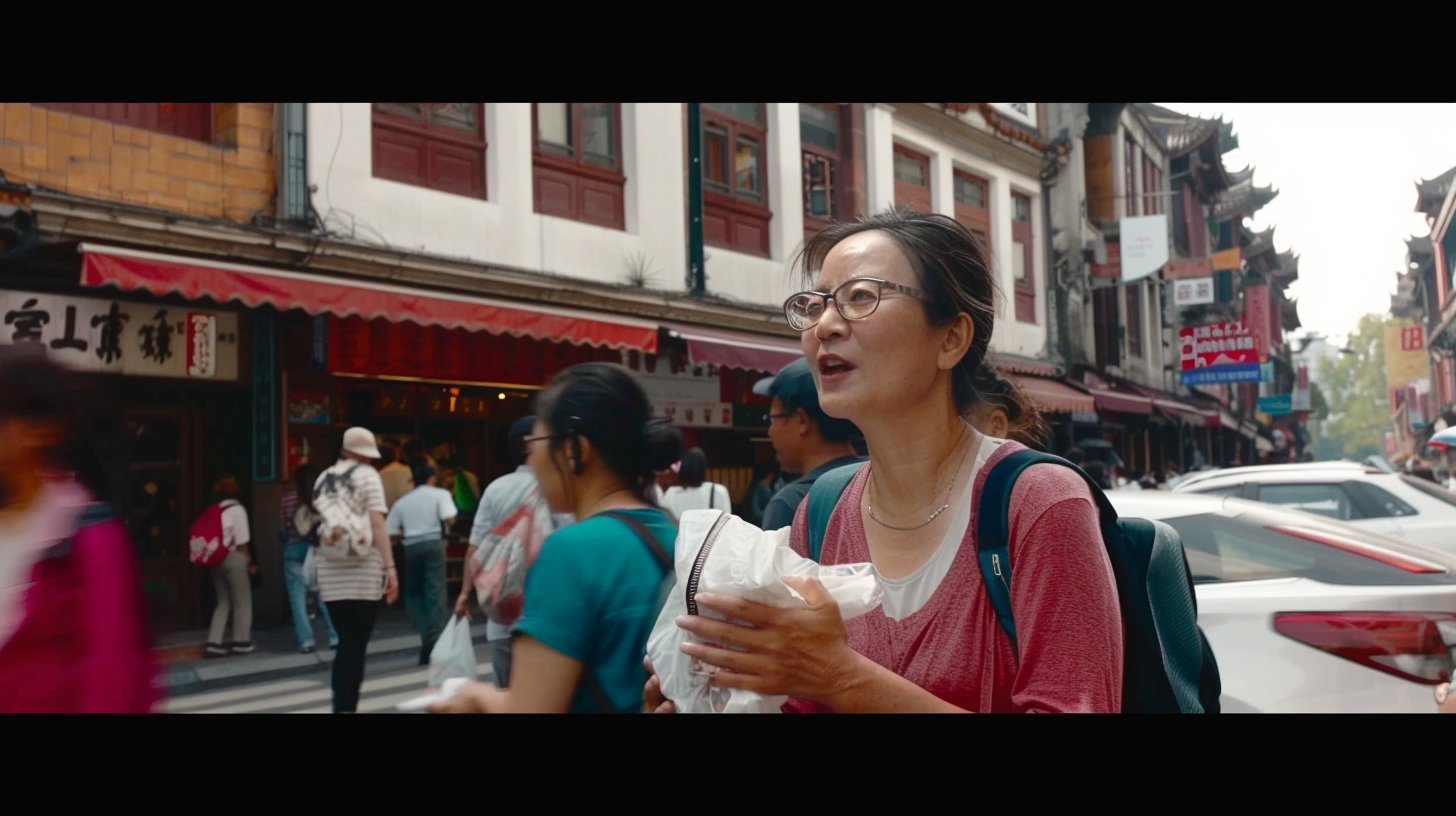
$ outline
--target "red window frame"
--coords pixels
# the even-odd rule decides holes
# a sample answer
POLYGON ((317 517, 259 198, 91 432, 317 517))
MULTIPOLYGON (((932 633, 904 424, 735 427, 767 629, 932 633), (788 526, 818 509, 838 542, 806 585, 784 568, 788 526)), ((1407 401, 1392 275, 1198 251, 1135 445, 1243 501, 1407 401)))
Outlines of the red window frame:
POLYGON ((920 165, 925 183, 922 185, 903 180, 896 173, 894 183, 896 206, 903 208, 909 208, 929 213, 934 211, 932 201, 930 164, 928 156, 897 144, 894 147, 894 154, 913 160, 920 165))
POLYGON ((1141 283, 1136 283, 1126 287, 1125 291, 1126 327, 1126 338, 1128 349, 1128 356, 1144 359, 1142 291, 1141 283))
POLYGON ((1013 252, 1015 242, 1021 242, 1023 249, 1026 275, 1024 279, 1014 280, 1015 314, 1017 322, 1036 323, 1036 296, 1034 258, 1034 236, 1032 216, 1032 196, 1012 191, 1012 226, 1013 252), (1018 202, 1024 203, 1024 219, 1018 211, 1018 202))
POLYGON ((822 145, 801 139, 802 178, 805 236, 806 240, 836 220, 841 220, 853 210, 850 143, 852 132, 850 112, 848 106, 835 103, 800 103, 801 108, 811 106, 833 111, 837 127, 837 150, 831 150, 822 145), (818 186, 825 186, 829 218, 818 217, 811 209, 811 195, 818 186), (818 177, 814 175, 816 168, 822 168, 818 177))
POLYGON ((1135 141, 1129 133, 1125 138, 1124 177, 1124 213, 1129 216, 1135 216, 1139 214, 1138 189, 1136 178, 1136 173, 1140 149, 1135 141))
POLYGON ((593 103, 567 103, 568 121, 573 143, 565 153, 557 145, 545 143, 540 138, 539 103, 532 103, 533 172, 534 212, 620 230, 625 229, 625 175, 623 171, 622 114, 620 103, 612 103, 613 121, 612 145, 615 153, 609 166, 588 160, 582 139, 578 135, 584 132, 585 106, 593 103))
POLYGON ((1144 193, 1143 206, 1143 215, 1159 214, 1163 212, 1163 198, 1161 194, 1161 169, 1157 165, 1153 157, 1145 153, 1143 157, 1143 189, 1144 193))
POLYGON ((770 157, 767 135, 768 124, 766 103, 757 103, 759 107, 761 124, 744 120, 703 103, 700 108, 702 133, 703 199, 703 220, 704 242, 708 245, 764 257, 770 256, 769 226, 772 218, 766 170, 770 157), (738 186, 735 160, 737 144, 746 139, 758 142, 759 150, 756 184, 760 194, 757 200, 741 192, 738 186), (720 134, 724 150, 722 155, 711 154, 709 136, 714 133, 720 134), (723 175, 723 181, 715 181, 709 172, 711 162, 723 175))
POLYGON ((957 220, 974 233, 981 240, 988 264, 992 254, 990 219, 990 202, 991 188, 989 179, 956 168, 953 172, 953 186, 956 180, 964 180, 979 185, 982 191, 982 207, 978 207, 971 203, 963 202, 956 194, 956 188, 952 191, 955 204, 955 216, 957 220))
POLYGON ((375 177, 454 194, 483 199, 487 199, 486 126, 484 103, 469 103, 475 116, 474 134, 456 127, 435 123, 430 105, 451 103, 421 103, 420 115, 412 116, 387 106, 401 103, 372 103, 372 170, 375 177))
POLYGON ((59 112, 107 121, 120 125, 211 144, 213 139, 214 103, 31 103, 36 106, 59 112))

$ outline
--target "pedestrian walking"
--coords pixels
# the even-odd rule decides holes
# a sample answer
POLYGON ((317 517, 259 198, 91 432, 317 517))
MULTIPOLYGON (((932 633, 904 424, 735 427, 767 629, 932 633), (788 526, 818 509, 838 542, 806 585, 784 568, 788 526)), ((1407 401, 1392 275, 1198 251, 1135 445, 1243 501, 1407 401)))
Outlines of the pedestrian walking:
POLYGON ((367 646, 375 625, 381 597, 391 605, 397 600, 399 588, 397 571, 385 525, 386 508, 382 481, 371 463, 381 457, 373 433, 363 427, 352 427, 344 433, 341 460, 321 473, 315 485, 314 506, 322 518, 319 530, 318 578, 320 594, 337 628, 339 642, 332 668, 333 712, 355 713, 364 676, 367 646))
POLYGON ((446 584, 446 532, 458 516, 455 500, 449 492, 437 487, 435 470, 426 463, 414 467, 412 476, 415 487, 396 502, 386 517, 386 528, 394 544, 402 545, 405 556, 405 578, 403 592, 407 613, 421 637, 420 665, 429 665, 431 652, 449 620, 450 610, 446 584))
POLYGON ((700 448, 694 447, 685 452, 677 471, 677 484, 667 489, 662 497, 662 507, 679 519, 685 511, 697 509, 720 509, 731 512, 731 498, 726 485, 707 481, 707 457, 700 448))
POLYGON ((211 620, 205 656, 211 658, 253 652, 255 648, 250 639, 253 614, 251 576, 259 570, 252 548, 248 513, 240 502, 242 490, 234 476, 224 476, 215 483, 212 492, 213 501, 220 508, 223 542, 229 553, 221 564, 210 569, 211 576, 217 600, 211 620), (232 640, 224 642, 223 638, 229 618, 232 622, 232 640))
MULTIPOLYGON (((316 586, 312 586, 306 569, 311 552, 317 559, 318 527, 322 519, 313 506, 313 487, 319 474, 318 469, 310 464, 305 463, 296 468, 294 483, 280 500, 280 537, 285 539, 283 554, 285 586, 300 654, 314 653, 316 646, 316 640, 308 603, 310 594, 317 595, 316 586)), ((326 629, 330 649, 337 647, 338 637, 326 605, 320 602, 318 607, 326 629)))

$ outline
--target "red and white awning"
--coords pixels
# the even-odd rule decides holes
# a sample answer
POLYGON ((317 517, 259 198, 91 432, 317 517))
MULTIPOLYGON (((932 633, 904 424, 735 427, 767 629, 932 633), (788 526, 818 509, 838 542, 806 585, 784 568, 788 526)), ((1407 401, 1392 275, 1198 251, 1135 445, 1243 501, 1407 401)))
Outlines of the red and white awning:
POLYGON ((1057 413, 1093 413, 1096 407, 1093 396, 1053 379, 1025 374, 1006 373, 1006 377, 1019 385, 1038 407, 1042 412, 1057 413))
POLYGON ((236 301, 252 308, 267 304, 282 310, 297 308, 313 314, 375 318, 538 339, 657 353, 658 323, 624 317, 606 317, 594 313, 550 306, 509 306, 481 297, 430 292, 416 288, 364 281, 346 281, 327 276, 269 268, 201 260, 85 243, 78 247, 83 256, 81 283, 86 286, 111 286, 126 291, 144 290, 156 295, 176 294, 189 298, 209 298, 218 302, 236 301))
POLYGON ((685 341, 690 359, 695 363, 709 363, 729 368, 735 368, 775 373, 784 366, 803 356, 799 340, 795 338, 782 338, 716 329, 684 324, 664 324, 669 332, 685 341))

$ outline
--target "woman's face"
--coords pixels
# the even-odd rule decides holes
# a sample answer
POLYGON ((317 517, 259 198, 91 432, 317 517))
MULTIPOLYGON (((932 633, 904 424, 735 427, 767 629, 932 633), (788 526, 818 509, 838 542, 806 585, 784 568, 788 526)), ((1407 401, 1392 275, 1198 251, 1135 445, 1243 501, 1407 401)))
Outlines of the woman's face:
MULTIPOLYGON (((949 327, 932 327, 922 304, 910 296, 884 287, 878 307, 867 318, 846 321, 833 303, 826 307, 818 324, 801 333, 801 346, 813 372, 821 408, 829 415, 864 424, 903 413, 904 408, 933 397, 932 386, 950 358, 942 352, 949 327)), ((867 230, 844 239, 827 254, 813 289, 829 293, 851 278, 872 277, 924 290, 908 259, 888 233, 867 230)))
POLYGON ((568 505, 567 490, 564 477, 570 470, 564 454, 558 454, 553 458, 551 451, 552 439, 548 438, 553 432, 548 424, 543 419, 536 419, 530 438, 534 441, 528 442, 526 463, 533 471, 540 485, 542 494, 554 512, 569 512, 573 509, 568 505))

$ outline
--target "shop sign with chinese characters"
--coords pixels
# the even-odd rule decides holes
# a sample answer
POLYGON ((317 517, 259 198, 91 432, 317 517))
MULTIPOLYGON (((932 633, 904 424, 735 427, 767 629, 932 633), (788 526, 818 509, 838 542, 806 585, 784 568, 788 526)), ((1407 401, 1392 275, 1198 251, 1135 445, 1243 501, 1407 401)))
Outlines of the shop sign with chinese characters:
POLYGON ((183 306, 148 304, 109 299, 5 290, 0 291, 0 344, 37 343, 46 347, 53 358, 77 370, 138 376, 231 381, 238 380, 238 314, 183 306))

